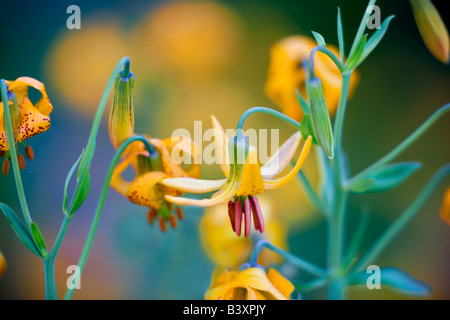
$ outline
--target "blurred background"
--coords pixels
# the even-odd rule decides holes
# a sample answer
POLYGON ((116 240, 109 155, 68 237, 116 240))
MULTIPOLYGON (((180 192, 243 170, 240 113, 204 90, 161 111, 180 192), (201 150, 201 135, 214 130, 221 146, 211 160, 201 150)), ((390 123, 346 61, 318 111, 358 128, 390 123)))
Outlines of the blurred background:
MULTIPOLYGON (((193 129, 195 121, 203 121, 203 130, 210 126, 210 115, 214 114, 225 128, 234 128, 241 114, 251 106, 277 107, 264 93, 271 46, 281 38, 292 35, 311 35, 311 30, 321 33, 328 43, 337 45, 336 6, 341 7, 347 48, 349 48, 366 6, 366 1, 293 1, 289 0, 165 1, 124 0, 32 1, 4 1, 0 7, 0 77, 11 80, 25 75, 43 81, 54 107, 50 131, 27 140, 35 150, 35 159, 28 162, 22 174, 30 210, 46 239, 48 248, 52 245, 63 219, 62 196, 66 175, 86 144, 95 111, 109 76, 121 57, 129 55, 136 80, 134 95, 136 131, 160 138, 169 137, 175 128, 193 129), (81 8, 81 30, 68 30, 66 8, 74 3, 81 8)), ((228 257, 217 257, 206 244, 211 238, 202 226, 230 222, 202 221, 203 211, 197 208, 185 208, 185 219, 164 234, 157 225, 148 225, 145 208, 135 205, 112 190, 109 194, 92 252, 74 299, 201 299, 210 282, 211 273, 217 263, 226 263, 228 257)), ((436 109, 450 100, 449 69, 430 54, 419 35, 408 1, 381 1, 376 4, 380 6, 382 19, 392 14, 396 16, 382 42, 359 69, 361 82, 349 104, 344 130, 344 147, 350 159, 351 172, 355 174, 382 156, 406 137, 436 109)), ((418 215, 375 263, 379 265, 400 267, 432 287, 431 299, 450 299, 450 229, 438 216, 445 185, 441 185, 418 215)), ((449 136, 450 116, 446 115, 398 160, 421 161, 424 167, 403 185, 385 193, 350 197, 348 227, 350 238, 363 207, 370 207, 370 227, 364 238, 363 248, 367 248, 409 204, 432 174, 450 159, 449 136)), ((326 227, 323 218, 313 210, 296 181, 291 181, 286 187, 264 194, 268 214, 276 216, 278 225, 272 236, 292 252, 320 265, 325 265, 326 227)), ((74 217, 56 262, 56 274, 60 298, 66 290, 67 266, 76 264, 89 229, 106 172, 115 150, 109 141, 107 120, 110 100, 99 135, 92 170, 92 185, 88 198, 74 217)), ((0 281, 0 299, 44 299, 43 267, 40 260, 21 245, 4 217, 0 215, 0 249, 8 262, 8 269, 0 281)), ((0 176, 0 201, 21 212, 11 171, 8 176, 0 176)), ((249 128, 279 128, 282 140, 294 132, 282 122, 264 115, 251 117, 245 125, 249 128)), ((407 297, 386 289, 369 291, 365 287, 350 289, 350 299, 403 299, 407 297)), ((221 178, 220 169, 203 165, 203 177, 221 178)), ((306 164, 306 171, 312 180, 316 180, 313 156, 306 164)), ((246 257, 251 247, 241 242, 237 253, 246 257)), ((433 1, 449 27, 442 1, 433 1)), ((304 296, 315 299, 324 297, 322 290, 304 296)), ((299 277, 298 272, 286 265, 284 273, 299 277)))

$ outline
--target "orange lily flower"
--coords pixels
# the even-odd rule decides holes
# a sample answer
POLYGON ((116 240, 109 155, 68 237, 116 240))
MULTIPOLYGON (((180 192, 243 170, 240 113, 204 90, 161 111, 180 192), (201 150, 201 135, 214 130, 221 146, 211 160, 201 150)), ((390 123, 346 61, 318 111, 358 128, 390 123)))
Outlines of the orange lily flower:
POLYGON ((290 296, 294 289, 294 285, 280 274, 276 269, 270 268, 267 274, 263 269, 256 267, 252 267, 239 271, 229 271, 226 269, 217 268, 214 270, 210 287, 205 294, 205 300, 290 300, 290 296))
MULTIPOLYGON (((312 39, 304 36, 291 36, 283 39, 272 46, 270 53, 270 61, 267 79, 265 86, 265 90, 268 97, 272 99, 283 111, 288 116, 298 121, 301 121, 303 114, 298 101, 295 90, 297 89, 303 97, 307 97, 306 88, 306 81, 309 70, 305 70, 304 62, 308 62, 311 50, 318 44, 312 39)), ((334 115, 338 105, 339 101, 341 85, 341 75, 339 70, 329 57, 319 51, 314 59, 315 75, 322 80, 324 95, 330 115, 334 115)), ((354 72, 351 77, 349 89, 349 97, 351 96, 358 82, 359 77, 358 73, 354 72)), ((327 48, 339 57, 339 51, 335 46, 327 45, 327 48)))
MULTIPOLYGON (((8 96, 11 113, 11 117, 14 137, 16 144, 21 143, 25 140, 37 134, 47 131, 50 126, 50 114, 53 109, 47 94, 43 83, 35 79, 27 77, 21 77, 13 81, 5 81, 8 91, 8 96), (41 98, 34 105, 28 97, 28 87, 36 88, 41 94, 41 98)), ((3 165, 3 174, 7 174, 9 167, 9 153, 10 147, 8 143, 4 114, 4 105, 0 100, 0 158, 6 155, 3 165)), ((26 146, 25 154, 29 160, 33 159, 34 153, 30 146, 26 146)), ((18 154, 19 165, 22 170, 25 166, 25 160, 22 154, 18 154)))
POLYGON ((221 168, 227 179, 211 180, 187 178, 171 178, 162 180, 161 183, 167 187, 185 192, 198 193, 206 193, 217 190, 210 199, 195 199, 166 195, 165 199, 172 203, 180 205, 190 205, 202 207, 208 207, 228 203, 228 212, 233 230, 239 237, 241 233, 241 226, 244 218, 245 237, 249 236, 251 225, 251 213, 253 216, 256 230, 264 232, 264 222, 259 203, 255 195, 262 193, 266 190, 280 187, 291 180, 297 174, 304 162, 310 150, 312 137, 307 138, 296 164, 288 174, 282 178, 276 178, 289 164, 293 157, 302 137, 298 131, 286 141, 267 163, 262 166, 258 163, 256 149, 248 144, 248 138, 242 135, 236 137, 228 144, 225 133, 220 124, 215 117, 211 117, 216 135, 216 150, 222 160, 221 168), (239 164, 239 155, 246 155, 245 162, 239 164))

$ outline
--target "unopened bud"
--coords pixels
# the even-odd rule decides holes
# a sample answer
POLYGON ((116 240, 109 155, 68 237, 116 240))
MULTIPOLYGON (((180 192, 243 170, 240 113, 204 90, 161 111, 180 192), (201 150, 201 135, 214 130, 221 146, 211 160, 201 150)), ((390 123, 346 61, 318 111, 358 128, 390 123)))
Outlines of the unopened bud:
POLYGON ((331 160, 334 156, 334 140, 330 118, 323 92, 322 84, 320 79, 316 77, 306 80, 306 87, 311 107, 311 119, 314 132, 316 139, 331 160))

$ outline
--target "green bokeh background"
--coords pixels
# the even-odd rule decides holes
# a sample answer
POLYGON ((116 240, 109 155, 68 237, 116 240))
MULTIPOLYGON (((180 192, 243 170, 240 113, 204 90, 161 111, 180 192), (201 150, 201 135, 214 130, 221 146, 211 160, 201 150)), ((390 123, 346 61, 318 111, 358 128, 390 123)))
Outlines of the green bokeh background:
MULTIPOLYGON (((66 8, 73 3, 81 8, 82 24, 92 16, 115 19, 116 23, 130 29, 147 12, 168 1, 106 1, 19 1, 3 2, 0 6, 0 78, 11 79, 26 75, 43 81, 54 106, 51 129, 47 133, 30 139, 37 156, 23 172, 24 185, 33 217, 46 237, 48 245, 53 243, 63 217, 61 210, 63 188, 66 175, 87 141, 92 119, 52 89, 47 60, 56 42, 67 33, 74 32, 66 29, 66 8)), ((433 111, 450 100, 448 66, 442 64, 429 53, 418 32, 408 0, 396 1, 379 1, 382 18, 395 14, 387 34, 380 45, 360 67, 361 83, 349 104, 344 127, 344 147, 350 159, 351 172, 355 174, 389 151, 426 119, 433 111)), ((202 299, 214 267, 204 252, 199 237, 198 224, 203 211, 196 208, 186 208, 186 218, 177 229, 162 234, 157 226, 148 226, 145 217, 146 209, 133 205, 112 190, 109 195, 91 256, 82 281, 82 288, 74 297, 80 299, 202 299)), ((220 96, 208 95, 201 118, 194 118, 188 107, 178 106, 189 129, 195 119, 208 122, 209 114, 226 117, 226 126, 232 128, 243 111, 252 106, 261 105, 277 108, 264 93, 270 46, 282 37, 295 34, 310 35, 310 30, 320 32, 329 43, 337 44, 336 27, 336 6, 341 7, 347 48, 358 26, 366 5, 365 1, 307 1, 231 0, 219 2, 235 14, 240 21, 241 39, 230 68, 223 77, 245 92, 248 105, 233 105, 231 111, 213 106, 220 96)), ((418 215, 376 262, 379 266, 396 266, 429 284, 433 290, 430 299, 450 299, 450 228, 437 216, 445 186, 441 185, 418 215)), ((433 173, 450 160, 449 136, 450 116, 446 115, 397 160, 419 160, 424 166, 403 185, 391 191, 380 194, 350 197, 348 230, 351 234, 362 206, 370 206, 371 224, 365 236, 364 248, 368 247, 408 205, 433 173)), ((103 121, 92 168, 93 176, 91 191, 85 203, 74 218, 56 263, 59 294, 64 291, 67 265, 76 263, 84 243, 109 162, 114 152, 107 133, 107 121, 103 121)), ((0 299, 43 299, 43 270, 40 260, 30 254, 19 242, 2 215, 0 219, 0 248, 8 262, 8 270, 0 280, 0 299)), ((157 80, 149 81, 136 98, 136 114, 136 132, 148 133, 156 137, 166 137, 181 124, 168 119, 163 107, 173 96, 182 101, 169 78, 164 80, 170 90, 161 91, 157 80)), ((291 251, 320 265, 325 265, 326 227, 319 214, 310 214, 303 222, 290 230, 288 240, 291 251)), ((0 176, 0 200, 20 212, 12 172, 7 177, 0 176)), ((403 299, 407 297, 386 289, 369 291, 365 288, 350 289, 350 299, 403 299)), ((247 123, 262 128, 278 127, 282 124, 264 116, 247 123)), ((449 21, 442 2, 435 1, 444 19, 449 21)), ((79 94, 83 96, 83 83, 73 83, 79 94)), ((304 296, 316 299, 323 297, 322 291, 304 296)), ((208 88, 222 85, 222 79, 216 80, 208 88)), ((303 214, 301 208, 293 209, 297 215, 303 214)))

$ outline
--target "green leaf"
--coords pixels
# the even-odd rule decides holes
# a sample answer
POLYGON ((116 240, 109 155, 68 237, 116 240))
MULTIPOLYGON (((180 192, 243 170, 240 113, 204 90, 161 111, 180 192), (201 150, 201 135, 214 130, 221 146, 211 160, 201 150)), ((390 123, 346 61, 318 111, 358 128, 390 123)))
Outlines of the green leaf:
MULTIPOLYGON (((425 297, 430 294, 431 290, 429 285, 413 277, 404 271, 397 268, 389 267, 384 267, 380 269, 380 280, 381 288, 382 290, 384 285, 398 292, 412 296, 425 297)), ((367 280, 370 275, 365 271, 361 271, 354 274, 349 280, 349 285, 367 285, 367 280)))
POLYGON ((344 41, 343 28, 341 14, 339 6, 338 9, 337 25, 338 37, 338 42, 339 46, 340 56, 341 61, 344 61, 345 55, 344 45, 344 41))
POLYGON ((326 47, 326 43, 322 35, 316 32, 312 31, 311 31, 318 45, 321 46, 326 47))
POLYGON ((373 184, 364 192, 371 193, 382 192, 393 188, 399 185, 405 181, 416 171, 421 168, 421 164, 417 162, 401 162, 403 163, 389 164, 384 166, 374 171, 367 177, 368 179, 373 178, 374 180, 373 184))
POLYGON ((66 216, 70 216, 69 215, 67 208, 68 194, 67 192, 68 186, 75 170, 81 160, 85 149, 83 149, 81 154, 70 170, 66 178, 65 182, 63 204, 63 211, 66 216))
POLYGON ((363 35, 365 36, 362 36, 357 45, 354 51, 350 57, 349 57, 345 66, 344 72, 347 73, 352 71, 359 63, 364 51, 367 40, 367 34, 363 35))
POLYGON ((296 94, 297 98, 297 99, 304 114, 311 114, 311 112, 309 104, 304 98, 298 90, 299 89, 295 89, 296 94))
POLYGON ((368 40, 366 44, 366 47, 361 58, 356 66, 356 67, 372 52, 379 43, 384 36, 388 28, 390 21, 396 16, 392 15, 388 17, 387 17, 380 26, 380 30, 379 28, 368 40))
POLYGON ((13 230, 19 239, 24 245, 26 247, 32 252, 38 256, 41 256, 37 247, 33 239, 31 234, 28 229, 24 224, 18 217, 14 211, 7 205, 3 203, 0 203, 0 208, 5 215, 7 220, 11 226, 13 230))
POLYGON ((371 187, 375 180, 373 177, 364 177, 362 178, 351 182, 351 183, 348 188, 349 191, 355 193, 364 193, 371 187))
POLYGON ((31 233, 35 243, 42 257, 44 257, 47 255, 47 251, 45 241, 36 223, 32 221, 30 226, 31 228, 31 233))
POLYGON ((77 184, 68 212, 69 216, 72 216, 79 208, 84 202, 84 201, 88 194, 90 189, 90 184, 91 180, 89 171, 88 171, 81 175, 79 181, 78 179, 77 184))

